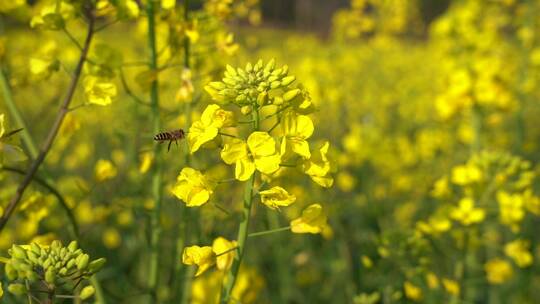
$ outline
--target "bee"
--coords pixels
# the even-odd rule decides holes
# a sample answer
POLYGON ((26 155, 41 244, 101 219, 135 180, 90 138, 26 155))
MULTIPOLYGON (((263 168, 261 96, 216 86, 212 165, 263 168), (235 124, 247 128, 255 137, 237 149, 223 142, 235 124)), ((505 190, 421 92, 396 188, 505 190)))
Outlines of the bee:
POLYGON ((157 134, 152 138, 156 141, 160 143, 165 143, 163 142, 169 141, 169 142, 167 150, 168 152, 173 141, 174 141, 178 147, 178 143, 177 141, 182 139, 185 138, 185 132, 181 129, 177 129, 179 130, 175 130, 163 132, 157 134))

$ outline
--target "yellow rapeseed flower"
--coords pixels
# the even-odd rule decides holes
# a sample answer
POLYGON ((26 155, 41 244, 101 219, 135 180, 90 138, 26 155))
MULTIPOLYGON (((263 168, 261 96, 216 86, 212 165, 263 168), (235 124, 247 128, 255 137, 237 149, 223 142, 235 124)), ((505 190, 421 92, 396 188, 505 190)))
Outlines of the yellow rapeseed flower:
POLYGON ((511 265, 507 261, 497 258, 489 260, 484 266, 484 270, 485 269, 488 282, 492 284, 501 284, 509 280, 513 275, 513 270, 511 265))
POLYGON ((514 260, 517 265, 522 268, 530 266, 533 262, 533 255, 529 251, 530 245, 530 241, 526 240, 518 239, 506 244, 504 248, 504 251, 507 256, 514 260))
POLYGON ((273 138, 266 132, 258 132, 251 133, 246 142, 240 139, 234 138, 224 145, 221 155, 224 162, 228 164, 235 164, 235 177, 242 182, 250 178, 253 173, 257 170, 265 174, 271 174, 279 169, 281 158, 276 148, 276 144, 273 138))
POLYGON ((403 286, 405 294, 406 297, 411 300, 416 301, 420 301, 423 297, 422 291, 421 288, 408 281, 405 281, 403 286))
POLYGON ((83 82, 84 91, 88 103, 93 104, 104 106, 111 104, 112 100, 117 94, 117 89, 115 84, 108 80, 93 76, 86 76, 83 82))
POLYGON ((461 186, 470 184, 476 182, 480 181, 482 178, 482 171, 477 167, 473 165, 461 165, 453 168, 452 171, 451 180, 454 184, 461 185, 461 186))
POLYGON ((206 176, 199 171, 192 168, 187 167, 182 169, 177 178, 177 182, 171 192, 178 198, 185 202, 187 207, 194 207, 203 205, 208 201, 213 192, 214 184, 206 178, 206 176))
POLYGON ((442 281, 443 286, 446 291, 450 294, 454 296, 458 296, 460 293, 460 288, 459 283, 454 280, 445 278, 443 278, 442 281))
POLYGON ((220 128, 234 126, 234 117, 232 112, 223 110, 217 104, 211 104, 206 107, 201 116, 200 120, 193 123, 189 130, 187 138, 190 148, 190 152, 193 153, 197 151, 202 145, 214 139, 218 134, 220 128))
POLYGON ((218 237, 213 241, 212 248, 213 251, 216 256, 216 267, 220 270, 228 270, 231 266, 235 257, 237 250, 234 249, 238 246, 237 241, 230 241, 222 237, 218 237))
POLYGON ((483 209, 474 207, 474 201, 470 198, 464 198, 459 201, 459 206, 454 208, 450 213, 450 217, 455 220, 460 222, 463 225, 467 226, 473 224, 478 223, 483 221, 485 217, 485 212, 483 209))
POLYGON ((196 265, 198 268, 195 276, 198 276, 207 270, 211 267, 216 263, 216 258, 215 254, 210 246, 206 246, 202 247, 194 245, 196 246, 191 246, 184 249, 182 257, 182 262, 187 265, 196 265))
POLYGON ((311 155, 307 139, 310 138, 314 130, 314 126, 312 121, 307 115, 298 115, 293 112, 290 112, 284 116, 281 122, 283 137, 281 144, 281 154, 284 155, 291 152, 291 151, 301 156, 305 159, 309 159, 311 155))
POLYGON ((519 231, 519 225, 523 219, 525 215, 524 205, 523 198, 520 194, 510 194, 504 191, 498 191, 496 195, 497 201, 499 202, 500 222, 508 226, 514 231, 519 231))
POLYGON ((439 280, 436 274, 432 272, 428 272, 426 275, 426 279, 428 287, 431 289, 435 289, 439 287, 439 280))
POLYGON ((96 163, 94 172, 95 178, 98 182, 100 182, 113 178, 117 175, 117 171, 116 166, 110 161, 101 159, 96 163))
POLYGON ((261 203, 262 203, 271 209, 279 209, 280 205, 285 207, 290 205, 295 202, 296 198, 294 195, 290 195, 286 190, 278 186, 276 186, 268 190, 260 191, 259 193, 261 197, 261 203))
POLYGON ((333 183, 333 179, 330 175, 330 171, 331 167, 327 156, 329 147, 329 142, 325 142, 320 149, 311 154, 311 157, 303 162, 303 169, 304 173, 310 176, 313 181, 321 186, 326 188, 331 187, 333 183))
POLYGON ((327 226, 327 217, 324 213, 321 204, 312 204, 303 210, 301 217, 291 221, 291 231, 294 233, 312 233, 314 234, 321 233, 323 229, 327 226))

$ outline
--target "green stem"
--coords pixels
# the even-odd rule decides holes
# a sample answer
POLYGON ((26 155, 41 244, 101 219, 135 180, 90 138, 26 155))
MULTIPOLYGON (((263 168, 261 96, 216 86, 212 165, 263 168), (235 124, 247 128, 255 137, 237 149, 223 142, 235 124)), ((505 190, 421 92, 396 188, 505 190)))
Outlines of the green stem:
POLYGON ((249 238, 254 237, 266 235, 281 232, 286 231, 291 229, 290 225, 286 227, 284 227, 272 229, 264 231, 257 232, 248 234, 248 236, 249 238))
MULTIPOLYGON (((244 199, 243 197, 244 207, 242 213, 242 220, 239 226, 237 237, 238 247, 238 253, 235 257, 231 268, 226 275, 226 277, 222 288, 220 297, 221 297, 220 303, 226 304, 231 300, 232 291, 236 281, 246 247, 246 243, 248 236, 250 217, 253 199, 253 188, 257 173, 256 170, 246 183, 244 190, 244 199)), ((259 113, 256 107, 252 113, 254 123, 253 126, 254 131, 259 130, 259 113)))
MULTIPOLYGON (((72 239, 79 240, 79 228, 74 215, 72 211, 69 207, 66 201, 56 188, 50 184, 50 180, 44 180, 36 176, 34 176, 33 180, 51 192, 57 199, 60 205, 65 211, 69 221, 70 225, 70 231, 72 239)), ((0 169, 3 170, 12 172, 23 175, 26 173, 24 171, 19 169, 7 166, 1 166, 0 169)))
MULTIPOLYGON (((158 303, 157 294, 159 268, 160 252, 159 247, 162 231, 160 223, 162 194, 162 163, 159 157, 160 145, 154 143, 153 152, 155 157, 155 161, 152 178, 152 195, 155 205, 151 217, 151 228, 150 251, 148 282, 148 286, 152 296, 149 303, 158 303)), ((149 66, 151 70, 157 70, 157 63, 156 38, 154 1, 147 1, 146 7, 148 22, 148 47, 150 51, 149 66)), ((159 112, 159 102, 158 81, 157 77, 151 84, 150 95, 151 104, 152 128, 154 134, 161 132, 161 124, 159 112)))
MULTIPOLYGON (((198 212, 196 211, 188 211, 185 206, 181 206, 179 210, 179 221, 180 223, 177 230, 176 249, 175 259, 174 284, 176 291, 181 289, 182 295, 181 293, 180 304, 186 304, 190 302, 191 292, 192 279, 194 275, 194 269, 191 267, 184 267, 178 254, 182 251, 188 241, 189 236, 187 233, 186 221, 188 212, 198 212), (183 285, 180 289, 180 281, 183 276, 183 285)), ((191 46, 189 37, 185 36, 183 43, 183 69, 191 69, 191 46)), ((191 124, 191 108, 193 100, 189 102, 184 103, 185 128, 189 128, 191 124)), ((183 18, 185 23, 189 23, 190 19, 189 10, 190 0, 183 0, 183 18)), ((189 148, 185 150, 184 159, 184 166, 188 168, 191 164, 189 148)), ((198 230, 198 222, 199 221, 190 221, 195 227, 198 230)), ((197 232, 194 234, 198 235, 198 231, 197 232)))
POLYGON ((476 153, 480 151, 481 147, 481 143, 482 123, 482 115, 478 106, 474 105, 472 108, 471 119, 472 119, 473 135, 474 136, 473 141, 471 147, 471 151, 472 153, 476 153))
POLYGON ((30 134, 28 127, 14 102, 11 90, 6 76, 4 70, 0 67, 0 87, 2 91, 2 95, 5 103, 9 111, 15 122, 15 128, 22 128, 21 134, 22 140, 27 152, 31 159, 35 159, 38 155, 38 151, 37 147, 30 134))

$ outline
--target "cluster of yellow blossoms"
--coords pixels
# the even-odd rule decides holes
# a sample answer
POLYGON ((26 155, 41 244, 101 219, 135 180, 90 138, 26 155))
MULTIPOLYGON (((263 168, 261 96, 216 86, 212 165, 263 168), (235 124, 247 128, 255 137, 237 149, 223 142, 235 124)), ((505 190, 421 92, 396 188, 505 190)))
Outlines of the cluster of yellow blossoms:
MULTIPOLYGON (((319 150, 312 152, 308 141, 314 133, 314 123, 308 115, 314 110, 310 98, 303 86, 294 84, 295 77, 288 75, 288 66, 277 68, 273 59, 265 65, 260 59, 256 64, 247 64, 244 69, 228 66, 222 81, 209 83, 205 89, 218 104, 207 105, 199 120, 194 121, 189 130, 187 138, 191 154, 201 150, 221 149, 219 155, 225 164, 234 166, 234 179, 246 183, 250 196, 243 199, 251 202, 252 195, 259 195, 261 203, 271 210, 277 210, 295 203, 297 197, 280 186, 265 187, 286 174, 288 170, 296 168, 308 175, 314 182, 324 187, 329 187, 334 183, 330 173, 331 164, 327 156, 329 143, 325 142, 319 150), (244 121, 240 121, 235 118, 240 114, 244 116, 244 121), (251 188, 257 184, 259 189, 252 193, 251 188), (260 174, 261 180, 255 178, 260 174)), ((216 180, 200 171, 190 167, 185 167, 181 171, 171 192, 189 207, 202 206, 210 201, 217 187, 226 181, 216 180)), ((198 265, 197 276, 215 264, 219 270, 229 270, 238 245, 237 241, 229 241, 221 237, 214 240, 213 246, 194 246, 186 248, 183 255, 183 263, 190 265, 198 265)), ((312 204, 303 210, 301 216, 291 221, 288 228, 294 233, 321 233, 327 226, 327 218, 320 204, 312 204)))

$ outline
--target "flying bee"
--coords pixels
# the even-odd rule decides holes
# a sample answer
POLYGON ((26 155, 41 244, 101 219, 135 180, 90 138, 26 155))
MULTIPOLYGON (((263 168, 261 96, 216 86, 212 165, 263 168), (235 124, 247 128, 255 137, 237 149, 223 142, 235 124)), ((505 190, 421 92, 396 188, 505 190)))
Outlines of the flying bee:
POLYGON ((178 147, 178 140, 185 138, 185 133, 181 128, 177 130, 162 132, 157 134, 152 138, 156 141, 160 143, 165 143, 163 142, 169 141, 168 147, 167 151, 169 151, 172 143, 174 141, 178 147))

